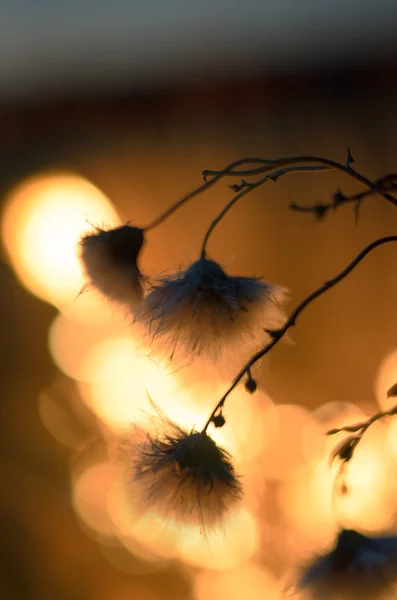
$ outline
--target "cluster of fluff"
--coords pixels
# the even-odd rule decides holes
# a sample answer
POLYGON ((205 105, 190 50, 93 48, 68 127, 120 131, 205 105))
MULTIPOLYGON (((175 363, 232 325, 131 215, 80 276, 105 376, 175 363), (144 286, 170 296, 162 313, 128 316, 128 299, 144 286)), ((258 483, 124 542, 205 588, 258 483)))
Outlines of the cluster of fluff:
POLYGON ((303 593, 303 597, 312 600, 378 600, 397 597, 397 536, 379 537, 368 537, 353 530, 347 530, 343 529, 338 536, 335 546, 328 554, 320 555, 302 570, 295 587, 294 591, 303 593))
POLYGON ((144 291, 142 284, 142 276, 137 263, 138 256, 142 247, 144 239, 143 230, 128 225, 106 230, 96 228, 94 232, 85 235, 80 241, 79 249, 80 257, 87 280, 87 286, 97 290, 111 302, 121 306, 129 312, 133 313, 143 300, 144 291))
POLYGON ((194 354, 217 360, 225 348, 249 341, 259 336, 262 342, 266 337, 265 330, 279 328, 285 318, 280 307, 284 301, 287 291, 279 286, 267 283, 255 278, 229 276, 218 263, 201 257, 184 271, 159 279, 148 294, 136 318, 147 326, 152 340, 160 340, 172 354, 179 345, 188 356, 194 354))
POLYGON ((225 516, 242 496, 242 487, 235 473, 229 454, 221 448, 205 433, 194 431, 188 433, 171 421, 162 417, 156 420, 156 433, 151 433, 137 427, 133 430, 127 454, 124 459, 128 467, 128 486, 136 508, 144 512, 153 509, 157 515, 165 520, 174 520, 182 525, 199 526, 203 533, 220 527, 225 516))
POLYGON ((266 339, 266 330, 276 329, 281 326, 285 318, 281 308, 286 296, 285 288, 264 282, 257 278, 229 276, 218 263, 203 257, 186 269, 166 277, 158 278, 144 298, 143 279, 137 262, 144 240, 144 233, 142 229, 127 225, 106 230, 98 229, 86 235, 80 241, 80 257, 87 280, 87 286, 97 290, 110 301, 120 306, 135 317, 135 321, 143 325, 155 347, 163 349, 172 357, 177 347, 188 356, 197 355, 205 358, 216 359, 229 347, 250 342, 258 337, 261 343, 266 339))

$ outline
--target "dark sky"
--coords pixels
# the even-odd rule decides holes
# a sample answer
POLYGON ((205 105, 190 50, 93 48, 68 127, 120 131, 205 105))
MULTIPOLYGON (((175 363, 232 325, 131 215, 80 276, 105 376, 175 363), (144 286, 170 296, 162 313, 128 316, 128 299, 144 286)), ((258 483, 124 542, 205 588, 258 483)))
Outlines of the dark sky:
POLYGON ((0 100, 24 99, 68 93, 69 89, 79 87, 85 90, 127 86, 131 89, 170 83, 176 79, 244 74, 305 68, 323 69, 349 64, 355 65, 391 55, 397 46, 394 40, 397 21, 397 5, 395 0, 380 0, 375 3, 371 0, 321 0, 251 0, 247 2, 226 0, 191 2, 180 0, 157 0, 128 2, 124 0, 87 2, 52 2, 45 0, 2 1, 0 5, 0 100))

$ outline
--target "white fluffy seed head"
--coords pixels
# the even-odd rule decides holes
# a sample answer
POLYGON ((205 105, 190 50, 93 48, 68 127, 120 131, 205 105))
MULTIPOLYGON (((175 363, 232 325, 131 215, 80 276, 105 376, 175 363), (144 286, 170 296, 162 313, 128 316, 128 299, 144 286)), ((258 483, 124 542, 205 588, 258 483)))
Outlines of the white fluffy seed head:
POLYGON ((137 259, 144 240, 143 230, 126 225, 108 230, 97 229, 92 233, 85 235, 80 241, 79 247, 81 260, 87 280, 87 285, 97 290, 110 301, 124 308, 133 313, 142 301, 143 297, 142 276, 137 264, 137 259))
POLYGON ((302 598, 310 600, 380 600, 394 597, 397 592, 397 536, 381 537, 367 537, 353 530, 342 530, 337 539, 334 548, 327 554, 320 555, 302 570, 294 587, 294 591, 300 593, 302 598))
POLYGON ((212 359, 218 359, 225 348, 257 338, 266 339, 265 329, 279 328, 285 318, 280 307, 286 296, 285 288, 248 277, 236 277, 227 275, 219 264, 202 257, 184 271, 159 279, 147 296, 136 318, 148 326, 152 340, 163 342, 171 355, 179 345, 187 355, 191 353, 212 359))
POLYGON ((242 487, 235 473, 229 454, 217 445, 206 433, 194 432, 188 433, 172 422, 162 418, 159 424, 162 429, 153 434, 138 428, 132 432, 129 448, 124 460, 128 466, 128 486, 138 512, 153 510, 166 521, 171 519, 182 525, 197 526, 204 532, 222 527, 223 518, 242 496, 242 487))

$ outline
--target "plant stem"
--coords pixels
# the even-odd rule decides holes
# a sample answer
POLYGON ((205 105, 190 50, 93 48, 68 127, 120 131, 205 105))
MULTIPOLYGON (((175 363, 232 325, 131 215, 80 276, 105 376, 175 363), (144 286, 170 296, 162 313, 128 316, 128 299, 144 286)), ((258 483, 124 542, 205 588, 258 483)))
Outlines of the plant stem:
POLYGON ((397 414, 397 406, 395 406, 388 410, 379 412, 371 417, 366 421, 350 426, 345 426, 338 428, 333 429, 328 431, 326 435, 333 435, 340 432, 344 431, 349 432, 356 432, 360 431, 362 435, 373 423, 382 418, 389 416, 393 416, 397 414))
MULTIPOLYGON (((350 166, 347 166, 332 160, 321 157, 313 156, 294 156, 290 157, 277 159, 262 159, 262 166, 253 169, 233 170, 229 171, 226 175, 237 176, 251 176, 260 175, 269 171, 269 166, 274 169, 275 167, 287 166, 295 164, 310 163, 322 165, 334 170, 338 170, 350 176, 372 190, 374 190, 394 205, 397 206, 397 198, 386 192, 376 190, 376 185, 367 178, 359 173, 350 166)), ((205 176, 216 176, 219 172, 212 170, 204 170, 205 176)))
MULTIPOLYGON (((328 167, 324 166, 306 165, 308 166, 288 166, 281 169, 273 170, 275 169, 274 165, 271 165, 266 168, 267 172, 265 176, 254 182, 248 184, 230 200, 210 225, 206 233, 202 244, 201 253, 201 258, 205 258, 206 254, 206 247, 210 236, 217 225, 231 208, 242 198, 249 193, 269 181, 275 181, 283 175, 295 172, 302 172, 324 170, 328 170, 328 167)), ((264 172, 262 168, 262 173, 264 172)))
MULTIPOLYGON (((387 243, 397 241, 397 235, 380 238, 376 240, 367 246, 337 275, 334 278, 327 281, 321 286, 310 294, 296 307, 281 329, 267 332, 273 337, 270 342, 260 350, 254 354, 237 375, 230 386, 215 407, 205 425, 202 431, 205 432, 218 410, 223 407, 227 398, 232 391, 238 384, 242 378, 251 367, 271 350, 281 339, 290 328, 295 325, 297 319, 300 314, 310 303, 333 287, 345 278, 364 258, 368 254, 377 247, 387 243)), ((350 431, 354 431, 358 429, 346 428, 342 430, 350 431)), ((359 429, 365 426, 365 424, 359 424, 359 429)), ((329 434, 336 433, 333 429, 329 434)))
POLYGON ((206 233, 202 244, 201 253, 201 258, 205 258, 206 254, 206 247, 210 236, 212 232, 215 228, 217 224, 221 221, 228 211, 242 198, 254 189, 258 188, 269 180, 268 175, 251 184, 240 192, 235 195, 226 205, 223 209, 218 215, 212 222, 206 233))
MULTIPOLYGON (((277 159, 268 159, 249 157, 237 160, 229 164, 222 171, 210 170, 203 171, 203 177, 211 177, 211 179, 192 191, 170 206, 170 207, 142 229, 146 231, 150 230, 158 226, 177 210, 190 200, 196 197, 211 187, 223 177, 228 176, 253 176, 271 172, 280 167, 288 167, 284 170, 280 169, 277 176, 281 175, 288 172, 307 170, 321 170, 321 166, 325 169, 335 169, 341 171, 357 180, 375 193, 377 193, 397 207, 397 198, 388 193, 377 188, 375 184, 349 166, 322 157, 310 156, 297 156, 277 159), (249 169, 238 169, 238 167, 245 164, 260 164, 261 166, 249 169), (314 163, 310 166, 304 167, 288 168, 294 165, 298 165, 304 163, 314 163)), ((250 184, 244 191, 244 195, 253 189, 264 183, 265 180, 260 180, 261 183, 258 182, 250 184)), ((222 217, 223 215, 216 221, 212 228, 213 229, 222 217)), ((232 205, 238 200, 235 197, 232 205)))
POLYGON ((223 177, 232 173, 233 169, 246 163, 247 164, 257 163, 262 164, 263 159, 257 158, 244 158, 231 163, 222 170, 210 175, 213 178, 211 179, 189 193, 173 204, 164 212, 157 217, 150 223, 146 227, 142 228, 145 231, 151 230, 159 225, 177 210, 190 200, 199 195, 211 187, 223 177))

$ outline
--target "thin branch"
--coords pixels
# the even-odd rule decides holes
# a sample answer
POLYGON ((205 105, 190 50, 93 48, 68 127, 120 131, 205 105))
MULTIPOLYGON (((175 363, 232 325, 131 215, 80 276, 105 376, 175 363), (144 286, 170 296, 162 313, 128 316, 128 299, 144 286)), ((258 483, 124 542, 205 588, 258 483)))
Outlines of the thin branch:
POLYGON ((213 178, 207 181, 205 176, 205 183, 183 197, 172 205, 145 227, 142 228, 145 232, 152 229, 159 225, 178 209, 190 200, 204 192, 212 186, 223 177, 229 175, 237 167, 244 164, 263 164, 263 159, 257 158, 244 158, 231 163, 222 170, 208 176, 213 178))
POLYGON ((335 210, 343 204, 352 203, 360 203, 365 197, 376 194, 373 190, 364 190, 366 191, 349 196, 345 196, 339 192, 335 193, 331 202, 327 203, 318 203, 308 206, 300 205, 292 201, 289 206, 290 209, 297 212, 301 212, 312 213, 317 219, 321 219, 331 210, 335 210))
POLYGON ((341 191, 337 191, 333 196, 331 202, 327 203, 320 203, 310 206, 303 206, 291 201, 290 208, 293 210, 299 212, 309 212, 314 214, 319 219, 323 218, 328 211, 335 210, 342 205, 349 203, 354 203, 357 209, 365 198, 378 194, 382 195, 389 191, 397 190, 397 176, 393 174, 376 180, 373 184, 373 188, 357 193, 349 195, 345 195, 341 191))
MULTIPOLYGON (((295 156, 291 157, 270 160, 266 159, 262 159, 263 166, 251 169, 233 169, 227 172, 227 176, 258 176, 263 174, 276 167, 289 166, 294 164, 309 163, 319 164, 327 167, 331 169, 338 170, 346 174, 355 179, 370 189, 374 194, 378 194, 386 199, 397 207, 397 199, 382 188, 376 188, 377 184, 371 181, 359 173, 348 164, 344 165, 335 161, 321 157, 311 156, 295 156)), ((221 172, 213 170, 206 170, 203 172, 205 176, 216 176, 221 172)), ((397 176, 388 176, 383 180, 387 181, 394 177, 394 183, 397 176)), ((391 186, 386 189, 396 189, 391 186)))
POLYGON ((212 222, 209 227, 206 233, 202 244, 201 253, 201 257, 205 259, 206 251, 206 247, 210 236, 216 226, 223 218, 226 214, 239 200, 252 191, 257 188, 264 184, 270 180, 267 175, 255 182, 245 187, 229 201, 223 209, 218 215, 212 222))
POLYGON ((361 432, 360 436, 368 429, 370 425, 382 418, 389 416, 393 416, 397 414, 397 406, 396 406, 386 411, 382 411, 377 413, 371 417, 366 421, 349 426, 344 426, 340 428, 336 428, 328 431, 326 435, 333 435, 340 432, 361 432))
POLYGON ((206 233, 202 244, 201 257, 204 258, 206 254, 206 247, 210 236, 217 225, 231 208, 243 197, 255 189, 270 181, 275 181, 280 177, 289 173, 324 170, 328 170, 330 167, 308 165, 306 166, 288 166, 280 169, 274 170, 274 165, 268 168, 269 173, 255 182, 250 182, 248 183, 244 181, 238 186, 234 186, 233 190, 240 191, 226 205, 210 225, 206 233))
MULTIPOLYGON (((377 247, 384 244, 397 241, 397 235, 384 237, 374 241, 366 247, 349 263, 347 267, 343 270, 335 277, 326 282, 320 287, 307 296, 294 310, 281 329, 268 331, 272 338, 270 342, 255 354, 250 359, 237 375, 228 389, 217 404, 211 414, 202 431, 205 432, 218 410, 222 408, 227 398, 232 391, 238 384, 242 378, 253 365, 270 351, 281 339, 290 328, 296 324, 296 321, 301 312, 318 297, 322 295, 341 281, 364 259, 364 257, 377 247)), ((344 428, 348 432, 354 430, 344 428)))
MULTIPOLYGON (((186 195, 176 202, 146 226, 142 228, 145 232, 159 225, 177 210, 190 200, 196 197, 217 183, 222 177, 229 176, 256 176, 271 172, 280 167, 287 167, 286 172, 293 171, 288 167, 304 163, 314 163, 316 164, 304 167, 296 167, 295 171, 304 170, 313 170, 336 169, 341 171, 354 178, 371 190, 373 194, 379 194, 397 207, 397 199, 386 191, 387 189, 392 190, 396 189, 396 175, 390 175, 384 178, 384 187, 376 189, 376 184, 366 178, 350 167, 349 161, 346 165, 321 157, 299 156, 279 159, 268 159, 249 157, 237 160, 231 163, 222 170, 204 170, 202 174, 205 180, 203 184, 186 195), (241 166, 246 164, 258 164, 262 166, 249 169, 237 169, 241 166)), ((269 177, 274 180, 279 176, 285 173, 280 169, 277 176, 269 177)), ((251 187, 255 184, 250 184, 251 187)))

